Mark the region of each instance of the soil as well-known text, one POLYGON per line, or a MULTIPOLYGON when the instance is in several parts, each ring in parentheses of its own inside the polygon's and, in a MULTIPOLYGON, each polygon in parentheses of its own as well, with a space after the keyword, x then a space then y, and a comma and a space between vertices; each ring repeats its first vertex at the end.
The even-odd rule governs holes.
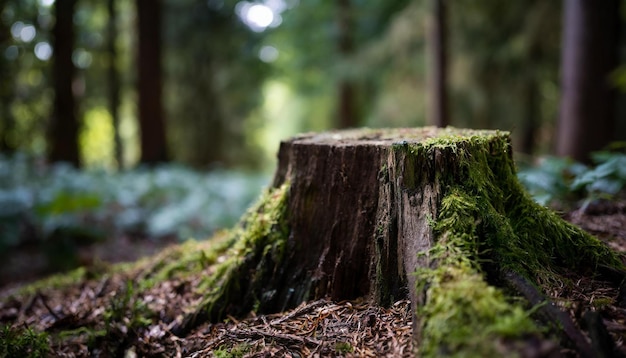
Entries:
MULTIPOLYGON (((256 315, 252 313, 244 319, 229 318, 222 322, 202 324, 185 337, 178 337, 173 332, 187 308, 202 298, 193 288, 197 286, 204 275, 210 274, 210 267, 194 275, 164 281, 144 292, 132 295, 133 284, 138 278, 137 273, 130 272, 99 276, 62 289, 47 288, 25 295, 15 295, 15 285, 5 286, 0 293, 0 325, 27 326, 50 334, 51 350, 55 356, 77 357, 96 356, 120 356, 209 357, 213 356, 254 357, 307 357, 311 356, 406 357, 412 356, 412 319, 408 300, 397 301, 390 307, 378 307, 361 300, 337 302, 326 300, 307 302, 292 310, 272 315, 256 315), (116 319, 106 315, 106 308, 112 305, 120 305, 123 316, 116 319), (55 332, 74 330, 74 335, 59 339, 55 332), (153 312, 146 322, 145 312, 153 312)), ((584 318, 587 312, 597 312, 616 347, 615 354, 626 356, 626 299, 617 284, 588 277, 572 276, 570 281, 559 290, 546 293, 562 310, 566 312, 583 328, 582 332, 587 334, 584 318)), ((620 253, 626 253, 626 201, 587 207, 565 214, 564 218, 592 233, 620 253)), ((576 356, 575 351, 547 339, 521 348, 519 355, 529 357, 576 356)), ((159 246, 145 240, 126 240, 124 252, 153 253, 159 246)), ((106 251, 100 246, 83 254, 95 261, 101 260, 96 252, 106 251)))

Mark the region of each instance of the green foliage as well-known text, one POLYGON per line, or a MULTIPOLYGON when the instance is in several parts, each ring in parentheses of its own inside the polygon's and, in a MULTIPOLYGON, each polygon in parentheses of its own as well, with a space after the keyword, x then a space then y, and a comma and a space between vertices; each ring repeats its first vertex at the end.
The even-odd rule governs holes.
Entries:
MULTIPOLYGON (((140 296, 135 294, 135 283, 130 280, 126 282, 126 286, 111 299, 110 304, 103 315, 107 331, 123 328, 133 330, 148 326, 152 322, 149 317, 153 314, 142 300, 140 296)), ((125 330, 120 331, 124 332, 125 330)))
POLYGON ((111 234, 124 232, 153 237, 175 235, 182 239, 207 237, 217 229, 232 226, 256 197, 267 180, 265 176, 248 174, 241 172, 217 171, 204 173, 173 165, 161 166, 153 169, 141 168, 126 172, 110 173, 100 170, 80 171, 64 165, 44 166, 35 159, 19 154, 12 157, 0 157, 0 246, 9 247, 19 244, 23 239, 24 225, 33 226, 32 234, 48 241, 65 242, 72 244, 87 244, 111 234))
POLYGON ((539 166, 520 165, 520 169, 518 173, 518 178, 534 199, 541 205, 548 205, 556 201, 571 198, 572 194, 570 187, 572 178, 585 172, 588 169, 582 164, 573 162, 571 159, 548 156, 541 158, 539 166))
POLYGON ((245 356, 251 350, 251 346, 245 343, 241 343, 231 348, 232 349, 221 348, 213 352, 215 357, 224 358, 241 358, 245 356))
POLYGON ((613 198, 623 190, 626 183, 626 154, 620 153, 615 153, 602 152, 593 154, 592 159, 597 166, 586 171, 575 177, 569 188, 573 190, 585 189, 584 190, 590 198, 604 197, 605 198, 613 198))
POLYGON ((615 200, 623 195, 626 182, 626 155, 618 152, 598 152, 592 154, 592 159, 595 165, 590 167, 584 165, 565 158, 549 157, 543 157, 537 166, 522 165, 518 173, 518 177, 520 181, 536 201, 542 205, 548 205, 567 206, 583 198, 583 206, 597 199, 615 200))
POLYGON ((354 347, 348 342, 337 342, 335 345, 335 350, 340 354, 346 354, 351 353, 354 351, 354 347))
POLYGON ((26 328, 17 328, 7 325, 3 325, 0 329, 0 358, 25 357, 40 358, 47 357, 50 350, 48 339, 48 335, 44 332, 38 333, 28 327, 26 328))
MULTIPOLYGON (((207 312, 209 316, 218 319, 223 315, 226 303, 235 300, 242 300, 243 293, 237 278, 252 272, 251 284, 255 291, 262 292, 266 283, 255 278, 271 279, 271 272, 275 272, 281 263, 284 255, 288 232, 286 213, 289 183, 285 183, 280 187, 266 190, 256 204, 249 209, 233 232, 233 240, 229 242, 230 248, 226 260, 218 265, 215 272, 200 285, 199 289, 205 293, 203 302, 199 305, 199 309, 207 312)), ((272 297, 245 297, 240 304, 244 309, 259 308, 260 301, 272 297)))

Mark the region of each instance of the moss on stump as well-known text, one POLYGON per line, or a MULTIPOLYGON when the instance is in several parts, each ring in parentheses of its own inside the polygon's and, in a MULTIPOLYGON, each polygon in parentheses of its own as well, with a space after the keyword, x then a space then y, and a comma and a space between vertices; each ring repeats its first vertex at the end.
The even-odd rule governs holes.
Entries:
MULTIPOLYGON (((404 297, 410 297, 415 312, 414 327, 417 352, 420 356, 510 354, 529 337, 543 331, 531 315, 544 300, 539 288, 546 290, 559 284, 563 269, 588 274, 606 266, 621 272, 622 264, 611 250, 596 239, 533 202, 517 181, 508 132, 427 127, 410 129, 353 130, 303 135, 281 142, 278 167, 272 187, 246 216, 237 230, 231 258, 210 281, 205 302, 178 327, 183 334, 200 321, 221 319, 225 314, 240 315, 252 310, 264 313, 281 311, 305 301, 323 297, 339 300, 367 297, 375 303, 385 305, 404 297)), ((564 337, 584 355, 589 345, 575 332, 564 337)), ((548 316, 565 330, 572 323, 548 309, 548 316)))

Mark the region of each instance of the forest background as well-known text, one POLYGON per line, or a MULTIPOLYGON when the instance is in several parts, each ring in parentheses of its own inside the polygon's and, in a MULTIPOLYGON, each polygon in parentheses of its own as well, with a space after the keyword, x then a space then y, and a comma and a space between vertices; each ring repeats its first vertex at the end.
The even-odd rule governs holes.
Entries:
MULTIPOLYGON (((220 228, 232 225, 269 179, 280 140, 300 132, 352 127, 412 127, 430 124, 511 131, 517 158, 529 162, 537 155, 556 154, 591 164, 591 153, 626 140, 626 35, 626 1, 608 1, 389 0, 272 0, 254 1, 214 0, 0 0, 0 255, 9 260, 20 247, 46 247, 36 260, 60 270, 84 263, 77 247, 92 243, 141 237, 151 240, 201 238, 220 228)), ((548 161, 552 166, 525 182, 542 190, 540 199, 547 204, 558 190, 579 185, 592 170, 564 159, 548 161)), ((618 193, 626 181, 626 173, 614 165, 622 181, 606 183, 604 192, 618 193)))

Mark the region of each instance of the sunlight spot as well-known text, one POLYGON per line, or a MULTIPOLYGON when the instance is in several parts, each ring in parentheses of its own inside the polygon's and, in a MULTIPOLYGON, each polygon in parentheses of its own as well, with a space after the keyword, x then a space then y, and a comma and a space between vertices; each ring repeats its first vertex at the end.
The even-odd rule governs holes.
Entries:
POLYGON ((53 50, 49 43, 45 42, 40 42, 35 45, 34 51, 35 55, 39 60, 46 61, 50 59, 52 55, 53 51, 53 50))
POLYGON ((241 20, 252 30, 256 32, 261 32, 265 30, 269 27, 276 27, 282 23, 282 16, 281 18, 280 13, 284 8, 282 0, 270 1, 269 0, 264 3, 253 3, 246 1, 238 2, 235 9, 241 20))
POLYGON ((20 33, 20 37, 22 41, 26 42, 30 42, 35 38, 36 34, 36 28, 32 25, 26 25, 21 29, 20 33))
POLYGON ((275 47, 271 46, 264 46, 260 49, 259 54, 259 58, 264 62, 269 63, 273 62, 278 58, 279 54, 279 52, 275 47))
POLYGON ((49 7, 53 5, 55 2, 55 0, 39 0, 40 5, 45 7, 49 7))
POLYGON ((14 39, 19 40, 21 37, 21 32, 24 26, 24 23, 20 21, 16 21, 11 27, 11 33, 14 39))
POLYGON ((248 21, 259 27, 264 28, 268 27, 272 23, 274 19, 274 14, 272 10, 268 7, 264 5, 260 4, 255 4, 250 7, 246 15, 248 21))
POLYGON ((12 35, 15 40, 19 40, 23 42, 30 42, 35 38, 36 34, 36 29, 33 25, 25 24, 21 21, 17 21, 12 25, 10 30, 12 35))

